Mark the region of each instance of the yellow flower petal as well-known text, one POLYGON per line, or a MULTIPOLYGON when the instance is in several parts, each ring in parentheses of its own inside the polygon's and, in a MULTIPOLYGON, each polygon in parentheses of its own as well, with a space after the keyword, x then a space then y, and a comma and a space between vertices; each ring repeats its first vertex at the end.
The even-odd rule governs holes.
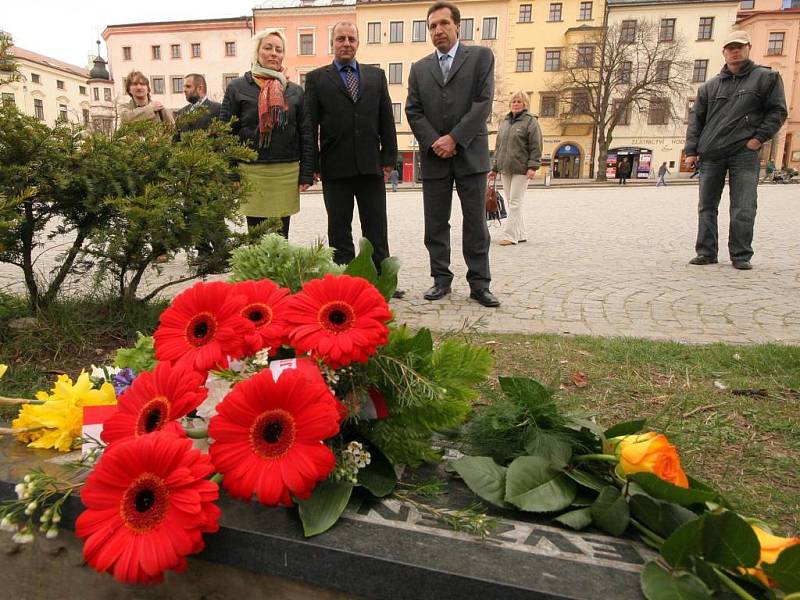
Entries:
POLYGON ((0 363, 0 379, 2 379, 8 369, 8 366, 5 364, 0 363))

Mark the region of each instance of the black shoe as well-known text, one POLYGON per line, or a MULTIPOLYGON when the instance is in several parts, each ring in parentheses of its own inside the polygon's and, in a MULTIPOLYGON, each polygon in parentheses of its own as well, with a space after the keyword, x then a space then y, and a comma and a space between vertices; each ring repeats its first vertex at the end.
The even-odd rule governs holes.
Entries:
POLYGON ((719 260, 715 257, 702 255, 698 255, 689 261, 689 265, 704 265, 717 264, 719 260))
POLYGON ((406 291, 401 289, 397 289, 392 293, 392 298, 397 299, 401 299, 405 297, 406 291))
POLYGON ((738 261, 733 261, 732 264, 735 269, 742 270, 751 270, 752 268, 750 261, 746 260, 740 260, 738 261))
POLYGON ((434 301, 439 300, 451 292, 451 287, 437 284, 435 284, 424 293, 423 297, 427 300, 434 301))
POLYGON ((499 307, 501 302, 492 294, 488 288, 475 290, 470 293, 470 298, 474 299, 480 304, 486 307, 499 307))

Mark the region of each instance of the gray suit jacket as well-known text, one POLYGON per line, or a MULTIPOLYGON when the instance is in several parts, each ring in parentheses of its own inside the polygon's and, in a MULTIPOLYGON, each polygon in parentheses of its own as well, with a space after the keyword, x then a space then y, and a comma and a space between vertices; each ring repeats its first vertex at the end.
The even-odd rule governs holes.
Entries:
POLYGON ((411 128, 419 144, 423 179, 435 179, 449 176, 452 167, 456 177, 490 171, 487 122, 492 106, 494 87, 494 56, 490 49, 480 46, 466 46, 461 42, 445 83, 436 52, 413 64, 409 77, 408 95, 405 110, 411 128), (449 159, 441 159, 431 150, 431 146, 439 137, 448 133, 457 141, 457 154, 449 159))

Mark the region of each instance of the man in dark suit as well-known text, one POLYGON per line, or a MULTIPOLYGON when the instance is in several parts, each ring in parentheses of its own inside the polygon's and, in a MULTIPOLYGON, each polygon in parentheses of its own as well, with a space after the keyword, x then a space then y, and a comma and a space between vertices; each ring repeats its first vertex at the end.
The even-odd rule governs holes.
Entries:
POLYGON ((328 216, 328 237, 330 246, 334 249, 334 261, 340 264, 348 263, 356 256, 351 231, 355 197, 358 206, 362 232, 374 247, 373 259, 379 270, 382 261, 389 256, 387 224, 385 178, 394 167, 397 159, 396 129, 386 77, 382 69, 358 63, 355 58, 359 43, 358 30, 352 22, 340 22, 332 29, 334 57, 333 64, 310 71, 306 76, 305 93, 306 109, 311 118, 314 135, 318 142, 318 171, 321 175, 324 200, 328 216))
POLYGON ((207 96, 207 89, 205 77, 199 74, 189 74, 184 79, 184 94, 189 104, 175 112, 178 132, 194 131, 208 128, 212 120, 219 117, 221 104, 210 100, 207 96), (195 111, 199 114, 196 117, 181 118, 187 115, 194 115, 195 111))
POLYGON ((412 65, 410 72, 406 112, 410 126, 419 144, 421 159, 425 229, 425 244, 429 253, 433 285, 423 296, 429 300, 438 300, 450 293, 453 274, 450 268, 450 223, 453 183, 455 182, 463 213, 463 254, 468 268, 467 277, 471 292, 469 296, 484 306, 495 307, 500 304, 488 287, 491 281, 488 255, 490 239, 485 218, 484 193, 490 165, 486 122, 492 108, 494 69, 494 56, 488 48, 460 44, 458 38, 460 15, 458 8, 450 2, 437 2, 428 9, 427 21, 430 37, 437 51, 412 65))

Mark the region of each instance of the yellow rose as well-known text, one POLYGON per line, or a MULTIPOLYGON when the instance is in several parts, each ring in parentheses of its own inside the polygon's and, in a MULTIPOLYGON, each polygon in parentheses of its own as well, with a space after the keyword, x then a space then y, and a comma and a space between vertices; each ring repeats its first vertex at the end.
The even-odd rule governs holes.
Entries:
POLYGON ((688 480, 680 464, 680 460, 676 449, 663 434, 649 432, 644 434, 623 436, 609 440, 611 445, 619 459, 618 469, 625 475, 641 472, 653 473, 661 479, 677 486, 685 488, 689 487, 688 480))
POLYGON ((777 560, 780 553, 785 549, 795 545, 800 544, 800 538, 785 538, 774 535, 752 524, 750 524, 757 537, 760 545, 761 550, 759 562, 755 568, 741 569, 741 571, 751 574, 760 580, 765 586, 774 587, 774 583, 771 582, 761 568, 763 564, 774 564, 777 560))

